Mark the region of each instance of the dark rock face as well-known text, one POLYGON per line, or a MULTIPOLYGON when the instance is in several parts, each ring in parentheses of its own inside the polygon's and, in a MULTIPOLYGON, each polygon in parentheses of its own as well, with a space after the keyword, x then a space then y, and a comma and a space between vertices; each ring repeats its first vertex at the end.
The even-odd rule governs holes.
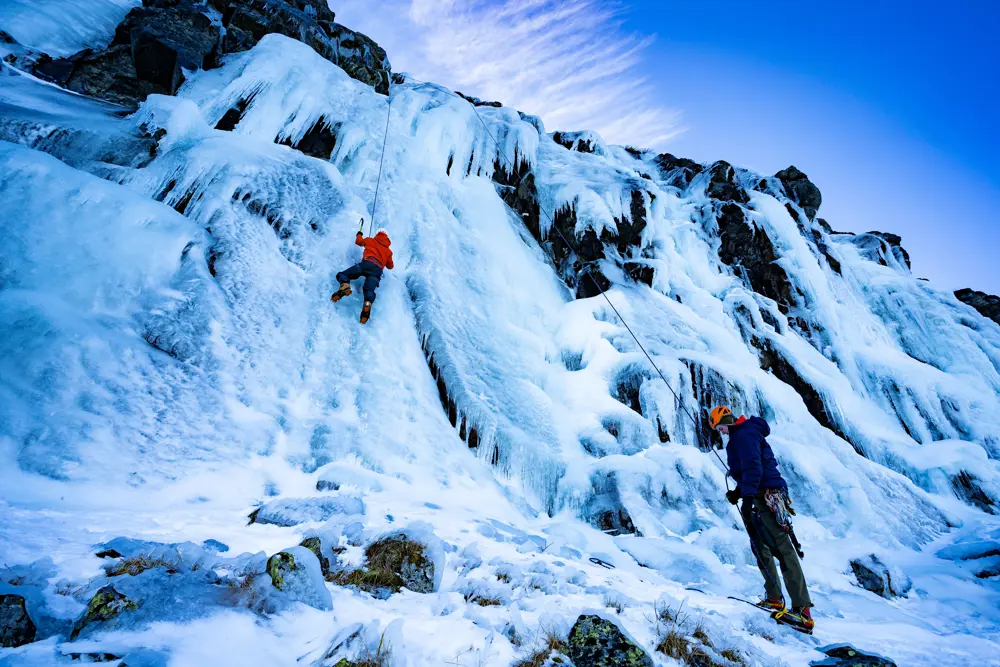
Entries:
POLYGON ((737 274, 745 277, 754 291, 774 300, 782 312, 787 314, 795 302, 790 281, 786 272, 777 262, 778 255, 771 240, 763 230, 752 225, 747 221, 744 210, 736 202, 722 204, 716 217, 721 241, 719 255, 722 262, 734 268, 737 274))
POLYGON ((963 470, 957 475, 952 478, 952 486, 958 496, 967 502, 977 507, 986 513, 994 515, 998 513, 995 499, 990 496, 979 484, 975 476, 963 470))
POLYGON ((1000 297, 973 290, 968 288, 964 288, 955 292, 956 298, 977 310, 982 315, 1000 324, 1000 297))
POLYGON ((794 166, 790 166, 774 175, 781 181, 789 198, 802 207, 810 219, 814 219, 822 201, 821 193, 818 187, 810 181, 806 175, 794 166))
POLYGON ((841 645, 820 649, 829 657, 820 661, 811 663, 815 667, 896 667, 895 663, 888 659, 877 656, 866 654, 850 646, 841 645))
POLYGON ((911 264, 909 254, 901 245, 901 237, 895 234, 876 231, 872 231, 867 234, 880 238, 887 244, 889 252, 893 253, 897 260, 905 264, 907 268, 911 268, 911 264))
POLYGON ((623 263, 626 272, 631 278, 637 282, 643 283, 652 287, 655 272, 654 268, 644 263, 633 261, 623 263))
POLYGON ((851 567, 859 584, 863 588, 884 598, 890 599, 904 595, 911 589, 911 583, 904 577, 900 581, 898 575, 895 581, 889 568, 874 555, 851 561, 851 567))
MULTIPOLYGON (((475 106, 487 106, 495 108, 499 108, 503 106, 501 102, 495 101, 485 101, 477 97, 464 94, 459 91, 455 91, 457 95, 458 95, 475 106)), ((403 83, 405 79, 397 82, 399 83, 403 83)))
POLYGON ((569 634, 567 654, 576 667, 653 667, 653 662, 644 650, 626 637, 615 624, 595 615, 581 615, 577 620, 569 634))
POLYGON ((581 132, 560 132, 558 131, 553 133, 552 137, 555 142, 571 150, 583 153, 593 154, 599 152, 603 153, 603 150, 598 151, 598 144, 589 133, 581 132))
POLYGON ((339 127, 339 123, 330 124, 325 118, 320 118, 318 122, 312 127, 307 132, 296 144, 287 140, 282 142, 310 156, 326 160, 331 157, 337 143, 337 131, 339 127))
POLYGON ((21 596, 9 594, 0 596, 0 648, 11 648, 34 642, 36 634, 36 627, 27 613, 25 605, 25 599, 21 596))
MULTIPOLYGON (((822 425, 835 433, 843 439, 848 440, 846 435, 827 407, 822 395, 798 373, 792 364, 767 340, 755 339, 752 344, 757 349, 761 368, 772 373, 775 377, 793 388, 801 397, 811 415, 822 425)), ((863 455, 861 450, 855 445, 856 452, 863 455)))
POLYGON ((708 196, 723 202, 734 202, 738 204, 745 204, 749 202, 749 195, 735 181, 735 170, 730 164, 724 161, 720 161, 713 164, 710 168, 710 180, 706 191, 708 196))
POLYGON ((680 158, 668 153, 664 153, 657 156, 654 161, 660 169, 664 176, 668 179, 668 183, 676 187, 685 188, 690 184, 694 177, 703 171, 704 167, 690 159, 680 158))
POLYGON ((114 39, 107 49, 100 52, 84 51, 68 58, 54 60, 45 56, 36 59, 32 68, 35 74, 79 93, 101 98, 133 109, 151 93, 173 95, 183 81, 183 70, 209 69, 217 65, 221 55, 249 50, 267 34, 278 33, 303 42, 356 79, 374 87, 380 93, 387 94, 391 72, 385 51, 367 37, 334 23, 334 14, 322 0, 211 0, 211 6, 190 0, 145 0, 144 6, 132 10, 118 27, 114 39), (220 26, 215 9, 223 15, 220 26))

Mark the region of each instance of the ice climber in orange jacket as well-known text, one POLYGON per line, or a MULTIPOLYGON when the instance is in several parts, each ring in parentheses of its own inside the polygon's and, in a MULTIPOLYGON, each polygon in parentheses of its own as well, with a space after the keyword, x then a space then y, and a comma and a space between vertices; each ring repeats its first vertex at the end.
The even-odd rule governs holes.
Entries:
POLYGON ((379 285, 384 269, 394 269, 391 247, 391 242, 385 229, 380 228, 374 237, 364 237, 363 233, 359 230, 356 236, 355 244, 364 248, 363 256, 361 262, 338 273, 335 277, 340 284, 339 290, 330 298, 334 303, 352 293, 350 282, 364 276, 365 280, 363 288, 364 303, 360 317, 361 324, 366 323, 370 316, 372 304, 376 297, 376 290, 379 285))

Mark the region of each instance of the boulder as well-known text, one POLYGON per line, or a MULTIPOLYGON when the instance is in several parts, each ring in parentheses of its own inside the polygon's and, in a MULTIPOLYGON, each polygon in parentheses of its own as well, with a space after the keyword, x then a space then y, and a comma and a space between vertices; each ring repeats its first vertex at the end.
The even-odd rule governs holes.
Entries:
POLYGON ((287 549, 271 556, 266 565, 266 571, 274 587, 294 600, 322 610, 332 609, 332 597, 325 584, 319 561, 313 552, 302 546, 287 549))
POLYGON ((899 571, 891 569, 887 566, 873 554, 863 558, 851 560, 851 567, 859 585, 867 590, 887 599, 905 595, 910 589, 912 585, 908 578, 899 571))
POLYGON ((982 292, 973 290, 968 288, 958 290, 954 293, 957 298, 964 303, 972 307, 985 317, 992 320, 1000 325, 1000 297, 982 292))
POLYGON ((806 175, 794 166, 778 172, 774 176, 781 181, 789 198, 803 208, 809 218, 814 219, 822 201, 822 196, 818 187, 810 181, 806 175))
POLYGON ((33 642, 36 636, 36 627, 27 612, 24 598, 18 595, 9 594, 0 596, 0 648, 14 648, 33 642))
POLYGON ((570 632, 567 642, 568 648, 566 652, 576 667, 652 667, 653 663, 646 651, 632 641, 612 622, 595 615, 580 615, 570 632))
POLYGON ((330 573, 330 561, 323 553, 322 546, 322 542, 320 538, 315 536, 304 539, 299 546, 307 549, 315 555, 321 567, 324 577, 330 573))
POLYGON ((134 611, 138 608, 137 604, 124 595, 118 592, 112 585, 100 588, 90 601, 84 614, 75 624, 70 636, 70 640, 76 639, 84 629, 96 622, 106 622, 116 617, 124 611, 134 611))
POLYGON ((809 664, 813 667, 896 667, 894 662, 886 658, 879 656, 866 654, 848 645, 838 645, 819 649, 829 657, 809 664))

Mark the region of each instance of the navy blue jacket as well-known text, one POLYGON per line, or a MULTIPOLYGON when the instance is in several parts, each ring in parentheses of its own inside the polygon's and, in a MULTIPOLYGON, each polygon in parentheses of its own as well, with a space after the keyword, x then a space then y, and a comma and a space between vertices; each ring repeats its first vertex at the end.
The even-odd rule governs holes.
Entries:
POLYGON ((766 421, 758 417, 751 417, 742 423, 729 426, 729 440, 727 446, 727 457, 731 475, 737 483, 737 487, 742 497, 754 497, 764 490, 770 488, 779 488, 787 491, 787 485, 778 471, 776 459, 765 438, 771 431, 766 421))

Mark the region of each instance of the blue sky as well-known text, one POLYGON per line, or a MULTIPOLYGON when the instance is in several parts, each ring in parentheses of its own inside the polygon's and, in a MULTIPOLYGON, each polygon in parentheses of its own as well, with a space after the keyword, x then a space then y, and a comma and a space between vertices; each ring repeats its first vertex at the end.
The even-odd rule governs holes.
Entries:
POLYGON ((623 0, 617 6, 595 0, 386 0, 385 12, 371 13, 365 0, 338 2, 338 21, 367 33, 387 48, 395 68, 541 115, 549 129, 596 129, 611 141, 653 147, 702 161, 722 159, 770 174, 792 163, 810 175, 825 195, 821 213, 836 229, 859 232, 875 229, 900 234, 913 259, 914 273, 949 289, 968 286, 1000 294, 1000 271, 993 267, 1000 242, 1000 173, 992 166, 1000 144, 1000 2, 961 0, 949 3, 840 0, 836 2, 623 0))

